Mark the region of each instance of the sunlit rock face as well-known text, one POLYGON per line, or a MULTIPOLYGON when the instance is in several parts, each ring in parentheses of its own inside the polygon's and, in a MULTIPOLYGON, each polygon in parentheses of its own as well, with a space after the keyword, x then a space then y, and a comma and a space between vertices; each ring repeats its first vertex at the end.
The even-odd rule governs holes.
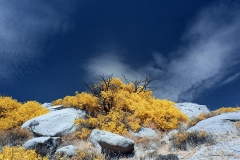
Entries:
POLYGON ((193 117, 198 117, 200 114, 205 113, 209 113, 209 110, 206 105, 201 105, 194 103, 184 102, 186 103, 176 103, 175 105, 181 112, 185 114, 191 119, 195 118, 193 117))
POLYGON ((74 123, 75 120, 79 118, 80 118, 84 119, 86 115, 86 112, 81 110, 77 110, 72 108, 69 108, 65 109, 54 111, 44 115, 40 116, 37 117, 27 121, 20 127, 24 128, 28 128, 35 136, 52 136, 50 137, 56 136, 60 136, 68 134, 76 131, 76 126, 74 123))

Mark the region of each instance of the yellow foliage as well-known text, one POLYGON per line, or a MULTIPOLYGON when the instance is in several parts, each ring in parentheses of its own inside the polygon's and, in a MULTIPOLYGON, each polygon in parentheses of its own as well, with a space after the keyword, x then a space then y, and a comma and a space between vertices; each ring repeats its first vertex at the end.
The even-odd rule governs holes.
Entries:
POLYGON ((21 106, 17 112, 17 117, 15 118, 19 120, 18 121, 19 125, 20 125, 27 121, 28 120, 41 115, 45 114, 49 112, 46 108, 42 107, 43 106, 39 103, 35 101, 28 101, 26 102, 21 106))
POLYGON ((9 147, 5 146, 5 148, 4 146, 2 152, 0 152, 0 159, 3 160, 21 160, 25 159, 28 160, 26 159, 33 160, 48 160, 48 158, 46 157, 42 157, 39 155, 33 150, 25 150, 24 148, 20 147, 9 147))
POLYGON ((63 105, 67 107, 74 107, 96 113, 89 116, 87 120, 77 120, 76 123, 83 126, 89 125, 90 128, 95 128, 112 132, 117 134, 121 134, 125 133, 130 129, 136 132, 142 125, 147 124, 152 124, 152 126, 156 126, 156 128, 164 131, 173 129, 177 128, 180 122, 187 122, 189 121, 188 117, 184 114, 180 112, 178 108, 174 106, 174 102, 166 100, 161 100, 156 98, 152 96, 152 91, 148 90, 144 90, 140 87, 136 92, 136 90, 133 83, 129 84, 125 84, 118 78, 112 78, 108 87, 108 89, 105 81, 98 84, 104 89, 101 90, 100 97, 95 97, 92 95, 84 92, 80 94, 76 93, 76 96, 68 96, 63 99, 63 105))
POLYGON ((219 114, 229 112, 235 112, 240 110, 240 107, 232 108, 234 107, 230 107, 224 108, 226 107, 223 107, 219 109, 214 112, 219 115, 219 114))
POLYGON ((61 105, 63 104, 63 99, 58 99, 52 102, 53 107, 54 106, 61 105))
POLYGON ((98 103, 98 98, 93 96, 93 95, 83 92, 80 95, 77 91, 75 96, 67 96, 64 98, 62 103, 64 107, 72 107, 80 109, 89 111, 90 112, 97 112, 99 110, 98 103))
POLYGON ((78 134, 78 135, 80 139, 85 139, 90 135, 91 131, 90 129, 86 128, 81 128, 81 131, 76 133, 78 134))
POLYGON ((20 103, 10 97, 0 97, 0 104, 1 108, 0 109, 2 110, 0 113, 0 130, 7 130, 13 128, 19 127, 26 121, 40 115, 45 114, 49 112, 46 108, 42 107, 41 104, 35 101, 29 101, 23 104, 20 103))
POLYGON ((81 119, 77 119, 75 122, 76 124, 81 125, 89 125, 90 128, 94 128, 102 130, 110 131, 110 132, 118 134, 126 133, 127 131, 127 126, 124 121, 125 121, 126 114, 124 111, 120 110, 113 109, 106 115, 99 114, 99 115, 95 118, 89 116, 89 118, 85 120, 81 119))

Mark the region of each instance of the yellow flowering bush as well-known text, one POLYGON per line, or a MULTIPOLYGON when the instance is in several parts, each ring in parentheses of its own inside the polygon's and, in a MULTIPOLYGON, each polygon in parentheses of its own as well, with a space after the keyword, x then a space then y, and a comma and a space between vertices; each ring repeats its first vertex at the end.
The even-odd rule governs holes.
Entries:
POLYGON ((0 110, 1 108, 0 117, 0 130, 7 130, 13 128, 19 127, 26 121, 40 115, 45 114, 49 112, 46 108, 42 107, 41 104, 35 101, 29 101, 23 104, 15 100, 10 97, 2 97, 1 95, 0 100, 0 110))
POLYGON ((53 107, 54 106, 61 105, 63 104, 63 99, 58 99, 52 102, 53 107))
POLYGON ((119 78, 112 78, 110 84, 106 81, 99 83, 101 91, 99 95, 95 96, 84 92, 80 94, 77 93, 76 96, 68 96, 63 99, 63 105, 70 107, 77 107, 77 108, 89 110, 93 112, 95 110, 97 114, 93 116, 89 115, 86 120, 81 119, 75 120, 76 124, 85 128, 87 127, 91 129, 95 128, 112 132, 118 134, 124 134, 130 129, 136 132, 142 126, 146 124, 152 124, 159 129, 163 131, 169 130, 177 128, 180 122, 187 122, 189 121, 188 117, 184 114, 180 112, 178 108, 174 106, 174 102, 166 100, 161 100, 156 98, 152 96, 152 91, 148 90, 144 90, 141 86, 136 90, 133 83, 128 84, 124 84, 119 78))
POLYGON ((82 110, 86 110, 86 111, 95 113, 95 112, 99 111, 98 100, 98 98, 93 96, 93 95, 83 92, 80 95, 77 91, 75 94, 77 95, 73 96, 67 96, 63 99, 62 103, 64 107, 72 107, 77 108, 82 110))
POLYGON ((5 146, 0 153, 0 159, 3 160, 24 160, 22 159, 31 160, 48 160, 48 158, 46 157, 42 157, 39 155, 33 150, 25 150, 24 148, 20 147, 9 147, 5 146))

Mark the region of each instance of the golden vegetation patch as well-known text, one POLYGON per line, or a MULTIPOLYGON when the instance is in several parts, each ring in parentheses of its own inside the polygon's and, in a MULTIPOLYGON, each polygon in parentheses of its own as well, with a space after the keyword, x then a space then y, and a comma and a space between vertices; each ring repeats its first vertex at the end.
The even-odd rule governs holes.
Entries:
POLYGON ((222 113, 233 112, 240 111, 240 107, 232 108, 234 107, 223 107, 218 109, 214 112, 218 115, 222 113))
POLYGON ((5 146, 0 153, 0 159, 3 160, 21 160, 25 159, 28 160, 26 159, 33 160, 48 160, 48 158, 46 157, 42 157, 39 155, 33 150, 25 150, 24 148, 20 147, 9 147, 5 146))
POLYGON ((80 129, 83 128, 82 132, 79 132, 79 136, 85 138, 90 132, 93 128, 109 131, 118 134, 123 134, 129 131, 130 129, 136 132, 142 126, 154 126, 154 128, 164 131, 171 130, 177 128, 180 122, 188 122, 188 118, 185 114, 181 113, 179 109, 173 105, 176 103, 166 100, 161 100, 156 98, 152 96, 152 91, 146 89, 146 84, 140 85, 140 82, 129 83, 125 84, 118 78, 112 78, 112 77, 105 79, 102 76, 102 81, 96 84, 92 84, 90 88, 90 93, 83 92, 81 93, 76 92, 76 96, 67 96, 61 100, 61 99, 54 101, 53 104, 61 104, 65 107, 72 107, 88 111, 87 112, 88 117, 86 120, 80 119, 76 120, 76 124, 80 125, 80 129))
POLYGON ((14 99, 13 99, 10 97, 6 97, 0 96, 0 131, 3 130, 7 130, 19 127, 25 122, 28 120, 40 115, 45 114, 49 112, 46 108, 42 107, 41 104, 35 101, 29 101, 23 104, 14 99))

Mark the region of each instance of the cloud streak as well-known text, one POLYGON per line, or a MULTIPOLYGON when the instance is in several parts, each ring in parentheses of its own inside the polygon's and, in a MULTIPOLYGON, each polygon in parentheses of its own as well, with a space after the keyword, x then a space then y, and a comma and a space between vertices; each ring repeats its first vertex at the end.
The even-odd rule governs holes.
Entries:
POLYGON ((71 27, 71 23, 68 16, 70 12, 70 5, 63 1, 59 1, 55 0, 50 2, 46 1, 41 1, 36 2, 24 0, 20 2, 16 0, 11 1, 0 1, 0 62, 0 79, 1 83, 5 81, 11 81, 15 79, 26 75, 32 72, 36 72, 40 64, 39 62, 42 57, 45 56, 43 52, 44 48, 44 43, 52 38, 56 34, 60 32, 64 33, 68 31, 71 27))
POLYGON ((92 75, 99 75, 99 73, 103 73, 107 74, 112 73, 116 76, 120 76, 124 74, 127 76, 137 75, 138 77, 150 73, 160 78, 152 85, 160 87, 155 93, 155 95, 160 98, 166 98, 175 101, 193 101, 206 91, 225 85, 239 78, 240 50, 240 20, 240 5, 236 3, 216 3, 213 5, 202 9, 188 26, 187 31, 183 34, 182 43, 177 50, 169 53, 168 60, 163 54, 157 53, 153 53, 154 60, 146 66, 139 69, 133 69, 122 60, 118 61, 117 52, 105 52, 105 54, 89 61, 89 62, 86 66, 88 72, 92 75), (112 58, 108 58, 110 54, 112 58))

